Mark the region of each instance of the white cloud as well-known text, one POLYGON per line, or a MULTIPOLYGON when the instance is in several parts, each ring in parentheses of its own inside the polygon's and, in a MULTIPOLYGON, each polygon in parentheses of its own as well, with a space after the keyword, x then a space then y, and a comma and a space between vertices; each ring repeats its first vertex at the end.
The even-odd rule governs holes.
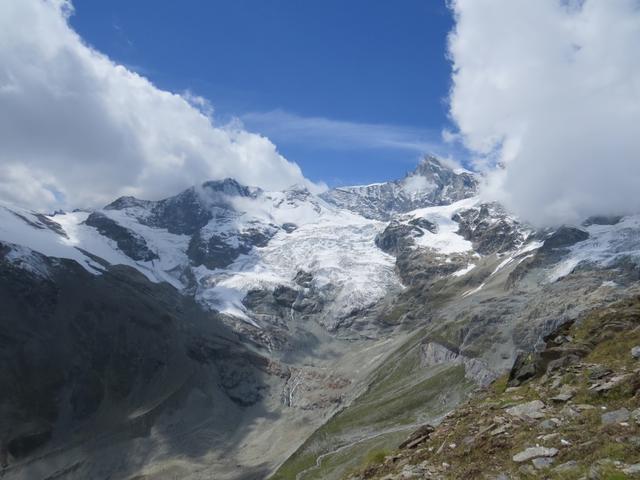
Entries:
POLYGON ((304 178, 299 167, 283 158, 267 138, 244 131, 236 125, 216 126, 212 124, 212 109, 207 101, 189 92, 179 95, 158 89, 145 78, 112 61, 104 55, 87 46, 69 26, 67 19, 72 10, 71 4, 63 0, 3 0, 0 6, 0 198, 35 208, 53 208, 64 206, 101 205, 119 195, 130 194, 146 198, 158 198, 204 180, 233 177, 244 183, 275 189, 284 188, 295 183, 316 187, 304 178))
POLYGON ((640 211, 640 57, 640 1, 629 0, 453 0, 451 4, 456 17, 456 26, 450 37, 449 49, 454 68, 450 112, 466 145, 476 153, 481 161, 503 162, 506 167, 489 175, 488 192, 534 223, 549 224, 578 221, 591 214, 625 213, 640 211))
POLYGON ((262 131, 278 141, 300 144, 310 147, 326 149, 348 150, 363 149, 386 149, 410 151, 420 153, 434 152, 439 153, 443 150, 439 135, 426 129, 404 126, 355 122, 331 119, 322 117, 306 117, 279 110, 267 112, 259 112, 247 113, 241 117, 243 122, 249 127, 262 131))
POLYGON ((406 192, 412 195, 423 192, 431 191, 435 188, 434 184, 429 182, 427 178, 421 175, 412 175, 405 178, 403 182, 403 187, 406 192))

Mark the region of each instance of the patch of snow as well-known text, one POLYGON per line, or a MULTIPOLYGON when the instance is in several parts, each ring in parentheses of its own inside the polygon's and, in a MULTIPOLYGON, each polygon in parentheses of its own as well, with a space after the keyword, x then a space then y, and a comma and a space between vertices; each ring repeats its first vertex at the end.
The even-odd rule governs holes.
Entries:
POLYGON ((496 274, 499 271, 510 263, 514 260, 514 255, 510 255, 512 256, 509 256, 498 265, 491 274, 492 275, 496 274))
POLYGON ((485 282, 484 282, 477 287, 473 289, 471 289, 465 292, 461 295, 463 298, 474 294, 478 292, 485 286, 485 282))
POLYGON ((474 269, 476 265, 474 264, 469 264, 464 268, 453 273, 452 276, 459 277, 464 275, 474 269))
POLYGON ((43 261, 41 256, 37 254, 32 250, 21 245, 10 244, 10 250, 5 258, 18 267, 28 271, 42 278, 49 278, 49 270, 47 266, 43 261))
POLYGON ((423 208, 412 211, 408 215, 414 218, 424 218, 437 225, 437 230, 435 234, 428 231, 425 231, 423 236, 415 238, 415 244, 420 247, 429 248, 443 254, 462 253, 472 251, 473 247, 472 243, 457 233, 459 226, 452 218, 458 211, 473 207, 479 202, 479 197, 471 197, 448 205, 423 208))
MULTIPOLYGON (((91 273, 98 274, 102 272, 102 267, 80 251, 71 241, 48 228, 44 227, 33 213, 29 211, 15 208, 10 209, 0 205, 0 240, 24 247, 47 256, 74 260, 91 273)), ((61 215, 57 215, 54 221, 60 223, 61 215)))
POLYGON ((520 249, 518 251, 517 255, 520 255, 537 249, 541 247, 544 243, 545 242, 539 241, 532 241, 520 249))
POLYGON ((589 238, 570 247, 568 257, 549 272, 548 281, 553 282, 569 274, 582 262, 589 262, 602 267, 608 267, 625 257, 640 264, 640 215, 626 216, 618 223, 614 225, 591 225, 584 228, 589 234, 589 238))

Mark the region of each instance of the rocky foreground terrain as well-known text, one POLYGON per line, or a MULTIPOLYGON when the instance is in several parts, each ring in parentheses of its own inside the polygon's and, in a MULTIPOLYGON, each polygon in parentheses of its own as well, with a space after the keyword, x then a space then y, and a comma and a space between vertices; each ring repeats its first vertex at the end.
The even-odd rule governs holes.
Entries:
POLYGON ((640 296, 590 311, 573 322, 566 323, 547 337, 543 351, 520 356, 511 371, 480 391, 447 415, 437 426, 423 425, 392 451, 382 450, 369 452, 368 465, 347 477, 351 479, 384 479, 388 480, 418 478, 446 479, 453 478, 531 479, 536 478, 563 479, 605 479, 634 478, 640 475, 640 296))
POLYGON ((192 479, 491 478, 601 478, 593 475, 632 475, 637 462, 637 365, 631 350, 638 343, 637 299, 640 292, 640 215, 618 216, 605 211, 578 224, 538 230, 514 217, 502 206, 479 196, 480 177, 429 156, 402 180, 332 190, 318 196, 298 186, 277 193, 242 185, 232 179, 207 182, 163 200, 120 198, 101 209, 46 214, 0 205, 0 457, 3 479, 192 479))

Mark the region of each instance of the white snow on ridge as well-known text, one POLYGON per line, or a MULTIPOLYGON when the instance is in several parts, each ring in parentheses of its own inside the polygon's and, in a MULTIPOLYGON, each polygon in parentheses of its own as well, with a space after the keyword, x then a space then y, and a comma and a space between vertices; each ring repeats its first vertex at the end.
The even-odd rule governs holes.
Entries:
POLYGON ((424 231, 424 235, 414 239, 416 245, 425 248, 430 248, 442 254, 448 254, 469 252, 473 250, 472 242, 468 241, 458 234, 459 224, 451 218, 459 211, 470 208, 476 205, 480 202, 479 197, 473 197, 443 206, 437 206, 418 209, 408 213, 407 215, 413 218, 423 218, 437 225, 437 231, 435 234, 428 231, 424 231))
MULTIPOLYGON (((13 208, 9 209, 0 206, 0 240, 23 248, 12 247, 12 260, 16 260, 20 255, 25 266, 33 264, 35 257, 29 254, 28 249, 47 256, 74 260, 92 274, 102 274, 103 266, 81 251, 85 251, 102 259, 113 265, 127 265, 137 269, 153 282, 167 281, 177 288, 183 288, 183 284, 162 268, 167 265, 160 261, 136 262, 118 249, 116 243, 98 233, 94 228, 83 224, 90 213, 79 211, 44 217, 58 224, 64 230, 66 237, 46 227, 31 211, 13 208)), ((151 236, 147 231, 146 239, 153 236, 160 238, 155 230, 151 236)), ((147 228, 136 223, 136 230, 147 228)), ((112 216, 115 212, 109 212, 112 216)))
MULTIPOLYGON (((173 275, 167 273, 188 264, 187 250, 190 240, 190 236, 170 233, 166 229, 150 227, 142 224, 127 210, 104 210, 100 212, 115 221, 122 226, 134 232, 144 239, 149 249, 160 258, 145 262, 132 260, 126 257, 135 268, 153 273, 153 278, 149 277, 152 281, 167 281, 177 288, 181 289, 185 286, 173 275)), ((85 231, 89 230, 93 234, 100 236, 93 227, 76 224, 75 228, 81 227, 85 231)), ((107 240, 113 248, 118 249, 114 241, 107 240)), ((112 263, 119 263, 114 261, 108 260, 112 263)), ((57 215, 54 219, 60 219, 57 215)))
POLYGON ((29 264, 30 250, 35 251, 47 256, 74 260, 91 273, 98 274, 102 271, 102 267, 77 249, 71 240, 66 238, 43 225, 34 214, 26 210, 14 208, 10 209, 0 205, 0 240, 26 248, 16 248, 11 259, 16 260, 23 254, 23 261, 29 264))
POLYGON ((627 257, 636 262, 640 262, 640 215, 623 217, 617 225, 592 225, 582 228, 590 234, 589 238, 572 246, 568 257, 553 269, 548 276, 548 280, 553 282, 569 274, 582 262, 591 262, 604 267, 609 266, 622 258, 627 257))
POLYGON ((474 264, 470 264, 465 267, 451 274, 455 277, 460 277, 465 275, 467 273, 474 269, 477 266, 474 264))
POLYGON ((511 254, 506 257, 495 269, 491 274, 491 277, 510 264, 516 259, 516 266, 526 259, 530 258, 532 255, 522 256, 526 253, 530 252, 539 248, 543 245, 543 242, 537 241, 532 241, 515 251, 511 254))

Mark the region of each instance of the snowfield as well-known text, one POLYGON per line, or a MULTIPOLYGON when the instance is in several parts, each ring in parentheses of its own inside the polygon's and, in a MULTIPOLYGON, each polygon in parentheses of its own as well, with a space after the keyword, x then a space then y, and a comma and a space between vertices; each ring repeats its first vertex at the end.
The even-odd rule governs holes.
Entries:
POLYGON ((429 207, 415 210, 408 214, 414 219, 423 218, 438 226, 435 234, 428 231, 424 231, 424 235, 415 238, 416 245, 423 248, 430 248, 442 254, 449 254, 473 251, 473 246, 471 242, 465 239, 457 233, 459 226, 452 218, 457 212, 471 208, 481 203, 479 197, 471 197, 448 205, 442 206, 429 207))
POLYGON ((381 298, 392 289, 401 286, 394 272, 395 258, 383 252, 374 245, 375 236, 384 229, 385 223, 368 220, 350 213, 340 213, 335 215, 328 215, 316 222, 304 225, 291 233, 279 232, 266 247, 256 248, 248 255, 242 256, 226 270, 213 272, 202 268, 197 269, 198 282, 202 287, 198 294, 203 301, 230 315, 245 317, 242 301, 247 292, 253 289, 272 289, 279 285, 295 286, 293 279, 299 271, 312 272, 316 289, 330 289, 335 291, 334 304, 334 314, 337 319, 346 316, 352 311, 366 308, 381 298))

